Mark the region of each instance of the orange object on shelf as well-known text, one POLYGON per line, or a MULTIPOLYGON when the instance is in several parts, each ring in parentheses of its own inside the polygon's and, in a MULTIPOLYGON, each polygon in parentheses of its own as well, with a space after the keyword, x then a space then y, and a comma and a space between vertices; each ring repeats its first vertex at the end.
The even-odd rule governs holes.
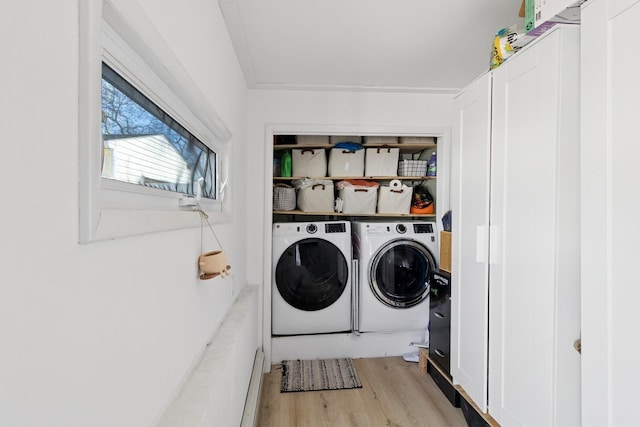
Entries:
POLYGON ((412 206, 411 205, 410 212, 410 213, 419 214, 430 214, 434 213, 434 207, 433 203, 428 206, 423 208, 419 208, 412 206))

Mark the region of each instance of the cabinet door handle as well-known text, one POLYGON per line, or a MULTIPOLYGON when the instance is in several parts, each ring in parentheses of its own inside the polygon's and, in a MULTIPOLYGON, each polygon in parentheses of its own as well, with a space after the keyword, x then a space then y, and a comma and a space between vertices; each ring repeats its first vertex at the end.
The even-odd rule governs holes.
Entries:
POLYGON ((577 339, 573 344, 576 351, 581 354, 581 339, 577 339))
POLYGON ((439 312, 436 312, 434 313, 435 317, 441 318, 441 319, 445 318, 445 315, 439 312))
POLYGON ((434 349, 435 354, 439 356, 440 357, 446 357, 446 354, 440 350, 438 349, 434 349))
POLYGON ((359 261, 356 259, 352 259, 352 284, 351 307, 351 329, 355 336, 359 335, 359 296, 358 292, 359 284, 359 267, 358 269, 359 261))

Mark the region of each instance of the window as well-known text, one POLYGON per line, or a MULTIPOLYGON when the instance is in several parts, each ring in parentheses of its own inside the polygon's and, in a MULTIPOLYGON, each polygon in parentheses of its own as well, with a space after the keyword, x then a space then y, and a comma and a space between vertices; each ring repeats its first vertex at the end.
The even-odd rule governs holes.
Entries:
POLYGON ((185 198, 201 196, 200 203, 213 223, 229 222, 231 217, 228 177, 230 132, 199 87, 137 3, 108 0, 84 0, 79 3, 80 45, 79 72, 79 241, 83 243, 153 232, 200 226, 200 218, 188 204, 181 203, 185 198))
POLYGON ((102 177, 129 183, 147 186, 194 196, 217 199, 215 178, 216 154, 186 129, 107 65, 102 63, 101 105, 101 126, 103 145, 102 177))

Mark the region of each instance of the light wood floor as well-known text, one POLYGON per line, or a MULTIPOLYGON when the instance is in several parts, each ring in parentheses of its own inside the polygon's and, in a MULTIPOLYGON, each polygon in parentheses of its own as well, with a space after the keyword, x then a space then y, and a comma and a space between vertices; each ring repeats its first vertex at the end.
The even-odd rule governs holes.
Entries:
POLYGON ((372 426, 467 427, 460 408, 454 408, 441 392, 428 374, 420 374, 417 363, 406 362, 400 357, 387 357, 385 358, 354 359, 354 364, 363 387, 359 389, 287 393, 280 393, 281 375, 280 365, 273 365, 270 373, 264 375, 258 418, 258 426, 290 427, 309 426, 372 426))

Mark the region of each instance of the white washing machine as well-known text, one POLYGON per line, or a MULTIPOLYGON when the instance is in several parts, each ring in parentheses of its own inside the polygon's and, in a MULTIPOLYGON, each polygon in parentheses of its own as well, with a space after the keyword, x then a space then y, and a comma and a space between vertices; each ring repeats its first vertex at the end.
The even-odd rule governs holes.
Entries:
POLYGON ((352 295, 351 275, 352 255, 350 222, 345 221, 331 222, 297 222, 273 224, 272 295, 272 335, 297 335, 340 332, 351 331, 352 295))
POLYGON ((429 320, 429 281, 432 274, 437 267, 437 236, 435 223, 429 222, 352 222, 354 258, 358 259, 358 297, 355 329, 361 332, 378 332, 419 330, 426 331, 429 320))

